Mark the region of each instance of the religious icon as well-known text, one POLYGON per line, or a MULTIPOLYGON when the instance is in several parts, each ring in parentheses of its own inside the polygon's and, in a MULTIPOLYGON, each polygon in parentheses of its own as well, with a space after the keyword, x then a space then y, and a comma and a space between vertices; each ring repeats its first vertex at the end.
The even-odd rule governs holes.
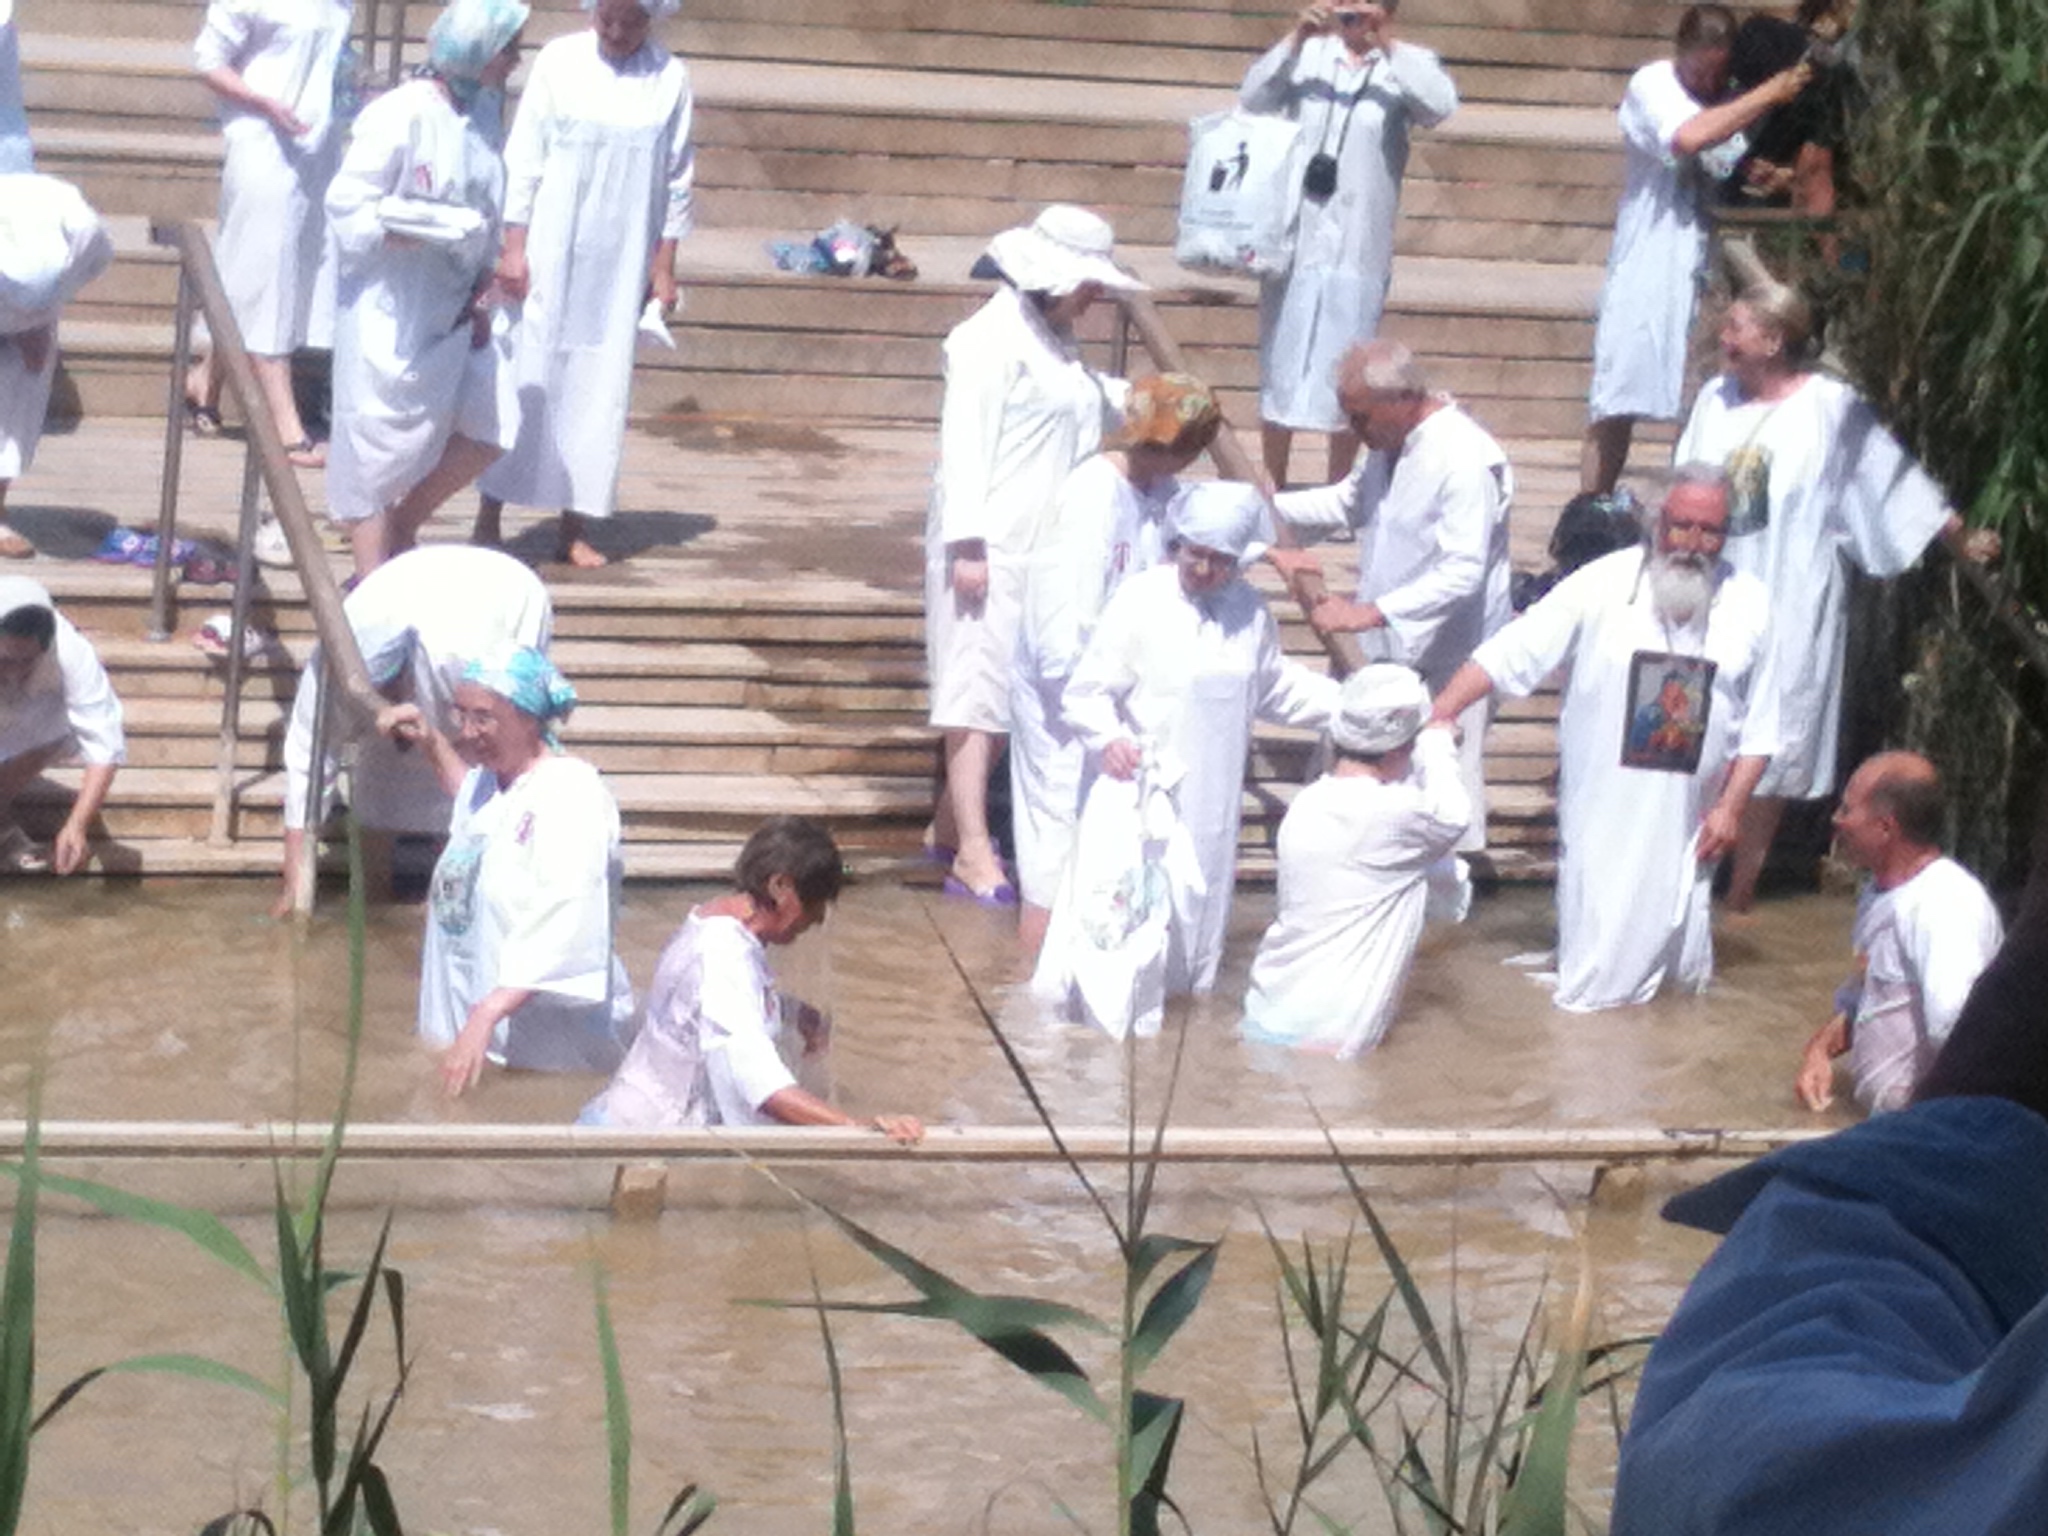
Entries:
POLYGON ((1651 652, 1636 652, 1630 664, 1625 735, 1620 760, 1624 767, 1689 774, 1698 770, 1712 704, 1712 686, 1717 664, 1703 657, 1651 652))
POLYGON ((1726 528, 1727 536, 1732 538, 1763 532, 1769 523, 1769 482, 1771 455, 1765 448, 1748 443, 1728 455, 1724 466, 1727 477, 1729 513, 1726 528))

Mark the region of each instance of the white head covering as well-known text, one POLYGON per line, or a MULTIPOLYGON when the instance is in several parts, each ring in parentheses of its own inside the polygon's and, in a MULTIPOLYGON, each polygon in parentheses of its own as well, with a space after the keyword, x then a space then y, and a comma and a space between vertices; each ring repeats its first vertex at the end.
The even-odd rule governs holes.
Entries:
POLYGON ((1343 751, 1370 756, 1394 751, 1414 740, 1428 720, 1432 701, 1426 686, 1412 668, 1392 663, 1374 663, 1363 668, 1345 680, 1329 731, 1334 744, 1343 751))
MULTIPOLYGON (((642 9, 654 20, 664 19, 677 13, 682 7, 683 0, 637 0, 642 9)), ((598 0, 580 0, 581 9, 592 12, 596 7, 598 0)))
POLYGON ((4 619, 20 609, 29 608, 55 609, 53 599, 42 585, 26 577, 0 574, 0 619, 4 619))
POLYGON ((1258 558, 1273 536, 1266 495, 1250 483, 1207 480, 1187 486, 1175 498, 1168 509, 1167 524, 1171 538, 1232 556, 1242 565, 1258 558))
POLYGON ((1111 289, 1139 291, 1147 287, 1114 262, 1114 232, 1108 222, 1089 210, 1070 204, 1056 204, 1046 207, 1029 225, 1014 227, 995 236, 987 248, 987 257, 1018 290, 1064 296, 1090 280, 1111 289))
POLYGON ((475 81, 522 29, 530 16, 529 7, 520 0, 450 0, 428 29, 429 65, 442 76, 464 81, 475 81))

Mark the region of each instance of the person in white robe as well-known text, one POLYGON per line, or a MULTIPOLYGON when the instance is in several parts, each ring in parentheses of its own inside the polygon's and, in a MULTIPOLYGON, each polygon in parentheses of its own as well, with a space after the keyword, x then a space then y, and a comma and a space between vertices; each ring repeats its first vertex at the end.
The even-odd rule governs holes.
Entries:
MULTIPOLYGON (((1367 656, 1412 666, 1432 690, 1441 689, 1481 641, 1511 618, 1508 518, 1514 493, 1513 473, 1501 446, 1447 394, 1433 390, 1421 362, 1399 342, 1374 341, 1348 351, 1339 370, 1339 396, 1369 454, 1349 476, 1331 486, 1279 494, 1274 505, 1297 537, 1313 538, 1348 526, 1360 535, 1356 599, 1325 596, 1310 616, 1320 633, 1357 632, 1367 656)), ((1461 769, 1473 812, 1459 845, 1461 853, 1486 847, 1484 744, 1492 706, 1482 699, 1459 721, 1461 769)), ((1278 548, 1269 556, 1292 583, 1298 570, 1317 568, 1313 557, 1278 548)))
POLYGON ((1728 903, 1737 912, 1749 909, 1787 802, 1826 797, 1837 787, 1843 668, 1846 651, 1850 565, 1873 577, 1895 576, 1910 567, 1936 538, 1959 560, 1995 559, 2000 541, 1991 530, 1967 530, 1937 485, 1886 430, 1871 405, 1843 380, 1812 371, 1807 360, 1813 337, 1811 309, 1794 289, 1768 282, 1750 287, 1729 309, 1720 334, 1725 371, 1702 388, 1676 449, 1678 460, 1721 464, 1728 472, 1733 500, 1725 559, 1764 582, 1771 599, 1783 738, 1747 810, 1732 861, 1728 903))
POLYGON ((20 78, 19 49, 14 0, 0 0, 0 175, 20 174, 34 170, 34 157, 20 78))
POLYGON ((1856 1100, 1873 1114, 1906 1107, 1956 1025, 1970 991, 2004 942, 2003 924, 1987 891, 1972 873, 1942 853, 1940 843, 1946 812, 1942 783, 1932 763, 1916 753, 1893 751, 1867 759, 1850 778, 1833 819, 1839 856, 1869 874, 1859 897, 1852 938, 1859 969, 1835 995, 1835 1012, 1807 1043, 1795 1086, 1802 1103, 1818 1113, 1833 1104, 1834 1059, 1847 1055, 1856 1100))
POLYGON ((949 333, 945 345, 939 462, 927 519, 925 602, 930 725, 943 732, 944 776, 926 842, 929 858, 949 865, 946 892, 992 906, 1014 906, 1018 900, 989 832, 986 800, 997 749, 1008 732, 1028 564, 1044 538, 1066 475, 1095 453, 1120 414, 1124 385, 1097 374, 1082 360, 1073 326, 1108 290, 1141 287, 1114 262, 1114 233, 1105 221, 1082 207, 1052 205, 1027 224, 997 234, 975 271, 1002 283, 985 305, 949 333))
POLYGON ((1579 1012, 1649 1002, 1668 978, 1680 991, 1702 992, 1712 979, 1710 888, 1715 866, 1733 845, 1742 811, 1778 742, 1768 594, 1760 582, 1721 559, 1728 511, 1727 483, 1718 466, 1681 465, 1661 509, 1652 547, 1619 551, 1583 566, 1481 646, 1436 699, 1433 717, 1451 720, 1493 689, 1524 697, 1561 668, 1567 669, 1560 715, 1558 926, 1555 1004, 1579 1012))
MULTIPOLYGON (((546 652, 552 640, 553 605, 537 574, 507 553, 461 545, 437 545, 411 550, 378 567, 346 596, 343 609, 374 685, 393 702, 412 701, 436 730, 452 739, 458 731, 453 695, 469 662, 508 642, 546 652)), ((317 829, 338 797, 338 742, 326 737, 315 804, 313 753, 322 658, 317 644, 301 674, 283 744, 285 779, 283 859, 275 916, 289 912, 307 851, 309 809, 317 829)), ((360 744, 349 787, 352 808, 367 833, 439 834, 448 829, 452 799, 425 754, 399 750, 379 736, 360 744)))
POLYGON ((1675 420, 1680 416, 1690 329, 1707 253, 1710 201, 1702 192, 1703 152, 1727 145, 1726 172, 1740 156, 1734 138, 1770 110, 1795 98, 1811 76, 1805 61, 1723 102, 1736 23, 1731 12, 1719 5, 1695 5, 1686 11, 1677 30, 1676 58, 1648 64, 1632 75, 1619 111, 1625 158, 1625 181, 1597 315, 1588 427, 1582 450, 1581 490, 1601 494, 1612 493, 1626 464, 1636 418, 1675 420))
POLYGON ((635 1015, 632 989, 613 945, 622 851, 618 804, 595 767, 558 751, 554 727, 574 709, 575 691, 539 650, 506 642, 468 664, 454 695, 457 734, 453 741, 435 729, 417 703, 392 704, 378 718, 381 733, 422 747, 454 801, 447 843, 431 878, 420 986, 417 1032, 441 1052, 440 1077, 446 1093, 457 1096, 476 1083, 487 1060, 525 1070, 611 1073, 630 1042, 635 1015))
POLYGON ((709 1126, 867 1126, 908 1144, 922 1138, 922 1125, 913 1117, 890 1114, 857 1120, 801 1085, 798 1070, 825 1054, 830 1033, 819 1011, 778 992, 767 958, 767 947, 788 945, 824 921, 844 881, 840 851, 822 824, 785 815, 766 822, 751 835, 735 863, 733 891, 692 909, 663 951, 635 1040, 607 1088, 586 1106, 577 1124, 634 1130, 709 1126))
POLYGON ((44 587, 20 576, 0 576, 0 871, 51 871, 66 876, 82 868, 88 855, 91 825, 103 806, 126 753, 122 709, 92 644, 60 613, 44 587), (46 769, 64 761, 83 765, 79 792, 48 850, 36 846, 12 816, 19 794, 46 769))
POLYGON ((1186 374, 1165 374, 1133 380, 1114 446, 1076 467, 1062 485, 1049 528, 1029 561, 1011 698, 1010 762, 1012 823, 1021 902, 1019 942, 1028 954, 1041 944, 1054 892, 1070 852, 1079 808, 1084 751, 1064 723, 1060 696, 1107 600, 1126 579, 1167 560, 1166 512, 1181 488, 1177 475, 1205 451, 1222 424, 1221 410, 1208 386, 1186 374))
MULTIPOLYGON (((309 438, 292 393, 291 356, 311 335, 316 283, 326 243, 323 201, 339 146, 336 100, 353 90, 348 40, 352 0, 211 0, 192 55, 200 78, 218 99, 225 151, 215 252, 227 298, 263 394, 294 465, 319 468, 325 452, 309 438)), ((210 351, 198 360, 186 382, 186 402, 195 422, 216 427, 223 375, 210 351)))
POLYGON ((1397 0, 1315 0, 1285 37, 1253 65, 1241 85, 1240 104, 1250 112, 1284 114, 1300 123, 1304 175, 1291 267, 1262 283, 1260 317, 1260 409, 1265 467, 1274 486, 1286 485, 1292 436, 1297 429, 1330 434, 1326 480, 1339 481, 1349 472, 1360 446, 1335 391, 1335 368, 1347 348, 1376 335, 1390 280, 1397 210, 1412 126, 1433 127, 1457 110, 1458 92, 1433 51, 1393 37, 1397 0))
MULTIPOLYGON (((1257 487, 1206 481, 1186 488, 1171 513, 1175 562, 1133 577, 1112 597, 1062 697, 1066 721, 1088 750, 1090 775, 1129 781, 1144 762, 1153 781, 1168 790, 1179 826, 1192 846, 1193 868, 1176 873, 1164 984, 1165 995, 1212 989, 1223 950, 1233 893, 1247 760, 1255 720, 1319 730, 1327 726, 1339 695, 1336 681, 1286 657, 1265 599, 1243 578, 1242 567, 1269 535, 1268 503, 1257 487)), ((1056 911, 1044 954, 1054 964, 1059 915, 1056 911)))
POLYGON ((496 350, 490 343, 486 293, 496 258, 505 173, 495 145, 470 114, 486 89, 502 86, 519 62, 519 36, 529 9, 515 0, 452 0, 429 29, 427 71, 372 102, 356 119, 325 202, 340 266, 334 365, 335 430, 327 470, 329 517, 348 528, 359 579, 415 542, 418 529, 439 505, 478 476, 504 449, 497 420, 496 350))
POLYGON ((1452 723, 1430 724, 1430 691, 1416 672, 1395 663, 1372 663, 1345 680, 1330 731, 1334 762, 1329 772, 1302 790, 1287 810, 1278 838, 1277 911, 1253 962, 1240 1030, 1247 1039, 1354 1058, 1378 1045, 1394 1018, 1430 909, 1439 904, 1459 919, 1469 901, 1469 884, 1454 851, 1471 809, 1459 770, 1452 723))
POLYGON ((28 559, 36 553, 28 539, 7 524, 6 503, 11 484, 30 468, 44 426, 58 362, 58 323, 65 303, 111 264, 113 244, 101 220, 75 187, 54 177, 25 172, 0 175, 0 559, 28 559))
POLYGON ((676 308, 675 251, 693 223, 692 93, 685 66, 650 36, 653 21, 674 14, 681 0, 582 0, 593 26, 546 44, 534 60, 504 151, 508 182, 498 284, 517 310, 503 337, 499 384, 501 418, 517 431, 511 450, 483 476, 475 542, 500 543, 504 504, 560 509, 557 557, 580 568, 597 568, 607 560, 590 540, 587 520, 608 518, 614 512, 639 325, 650 303, 663 316, 676 308))

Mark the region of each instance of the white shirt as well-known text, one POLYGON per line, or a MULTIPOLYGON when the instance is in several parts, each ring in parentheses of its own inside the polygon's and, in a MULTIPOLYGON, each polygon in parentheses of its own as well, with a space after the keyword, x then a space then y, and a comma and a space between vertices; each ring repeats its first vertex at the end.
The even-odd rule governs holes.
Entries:
MULTIPOLYGON (((122 708, 92 644, 60 613, 56 613, 53 644, 35 663, 19 692, 0 689, 0 763, 54 743, 71 742, 78 760, 89 765, 119 764, 126 760, 122 708)), ((23 606, 52 607, 41 586, 25 578, 0 575, 0 617, 23 606)))
POLYGON ((1077 662, 1109 597, 1128 577, 1161 564, 1167 559, 1166 511, 1181 487, 1177 478, 1166 476, 1141 489, 1127 478, 1108 454, 1097 454, 1077 466, 1063 482, 1048 533, 1030 563, 1019 646, 1020 666, 1026 678, 1036 681, 1063 681, 1077 662))
POLYGON ((1857 1099, 1873 1112, 1903 1108, 1952 1030, 1971 989, 2002 943, 2003 926, 1985 888, 1968 870, 1943 856, 1888 892, 1867 883, 1860 896, 1853 934, 1854 947, 1865 966, 1860 999, 1852 1015, 1850 1061, 1857 1099))
MULTIPOLYGON (((194 47, 194 66, 202 75, 224 67, 235 70, 252 92, 284 103, 304 126, 294 145, 309 156, 324 145, 332 127, 337 65, 347 41, 352 14, 351 0, 212 0, 194 47)), ((274 132, 269 120, 248 107, 222 100, 217 105, 226 136, 274 132)))
POLYGON ((1361 531, 1357 600, 1376 604, 1386 619, 1392 658, 1416 668, 1434 689, 1442 686, 1476 646, 1511 617, 1508 521, 1514 481, 1505 453, 1490 435, 1448 397, 1416 425, 1396 454, 1368 451, 1345 480, 1322 488, 1282 493, 1275 500, 1280 516, 1300 531, 1321 533, 1348 525, 1361 531))

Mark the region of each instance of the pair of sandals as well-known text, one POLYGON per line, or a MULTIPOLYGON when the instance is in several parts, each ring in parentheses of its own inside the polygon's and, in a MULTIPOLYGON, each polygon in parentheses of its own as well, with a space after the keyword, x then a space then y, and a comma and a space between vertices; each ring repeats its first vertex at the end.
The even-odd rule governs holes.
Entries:
MULTIPOLYGON (((188 398, 185 402, 185 417, 188 430, 196 437, 208 439, 220 437, 227 428, 218 409, 188 398)), ((286 457, 295 467, 309 469, 323 468, 326 462, 326 445, 307 435, 295 443, 286 445, 286 457)))

